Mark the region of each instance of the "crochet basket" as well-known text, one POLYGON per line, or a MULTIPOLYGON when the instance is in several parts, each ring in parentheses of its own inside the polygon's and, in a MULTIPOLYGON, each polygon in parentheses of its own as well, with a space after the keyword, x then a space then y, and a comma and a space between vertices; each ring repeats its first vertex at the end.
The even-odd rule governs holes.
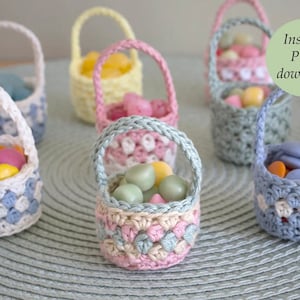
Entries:
MULTIPOLYGON (((39 143, 42 139, 45 132, 47 116, 47 106, 45 92, 45 68, 43 54, 40 42, 34 33, 20 24, 8 21, 0 21, 0 29, 8 29, 19 33, 25 36, 30 41, 34 56, 35 77, 27 77, 23 79, 29 87, 33 88, 33 93, 28 97, 22 100, 16 102, 16 104, 21 111, 31 129, 36 143, 39 143)), ((17 129, 9 117, 2 111, 0 111, 0 134, 17 135, 17 129)))
POLYGON ((10 146, 18 144, 23 147, 25 155, 27 155, 27 162, 17 174, 4 180, 0 180, 0 237, 7 236, 17 233, 33 225, 39 218, 41 214, 41 196, 42 183, 39 172, 39 163, 32 133, 20 111, 16 105, 4 89, 0 88, 0 107, 6 112, 17 127, 18 136, 3 134, 0 137, 0 144, 10 146))
MULTIPOLYGON (((110 118, 111 113, 115 111, 123 111, 123 102, 113 104, 105 105, 103 94, 104 94, 103 81, 100 77, 102 66, 111 54, 123 50, 133 48, 140 50, 149 55, 155 60, 163 74, 167 93, 167 100, 161 100, 158 110, 163 104, 167 113, 158 119, 163 122, 176 127, 178 120, 178 109, 175 90, 170 72, 166 63, 162 56, 157 51, 147 44, 141 41, 135 40, 123 40, 106 49, 98 60, 94 72, 94 82, 96 98, 96 126, 99 134, 113 122, 110 118)), ((117 137, 107 149, 106 154, 104 159, 106 167, 108 173, 125 170, 133 164, 161 160, 165 160, 168 164, 173 165, 176 154, 176 144, 172 142, 155 132, 147 132, 141 130, 139 131, 129 131, 117 137)))
MULTIPOLYGON (((231 89, 238 87, 243 88, 253 85, 249 82, 222 82, 218 77, 216 67, 216 60, 215 53, 219 40, 223 33, 235 26, 243 24, 247 24, 255 26, 263 30, 267 36, 272 36, 269 30, 260 20, 244 18, 245 19, 232 19, 223 24, 217 32, 215 33, 211 43, 210 54, 209 83, 212 97, 211 110, 211 128, 213 141, 216 155, 223 160, 240 165, 248 165, 253 162, 255 129, 256 116, 259 109, 255 107, 243 108, 237 108, 227 104, 223 99, 227 96, 231 89)), ((270 144, 278 143, 285 140, 289 132, 290 124, 291 108, 290 97, 286 95, 274 104, 270 109, 270 113, 266 121, 266 128, 265 143, 270 144)), ((274 88, 270 84, 269 88, 274 88)))
MULTIPOLYGON (((265 58, 267 45, 270 37, 266 34, 262 34, 261 55, 256 57, 245 58, 241 58, 234 60, 224 60, 218 57, 216 57, 216 62, 217 74, 222 81, 246 81, 256 83, 271 83, 272 81, 271 77, 270 77, 266 66, 266 62, 265 58)), ((245 3, 253 7, 257 14, 259 19, 266 25, 269 26, 268 18, 262 6, 258 0, 226 0, 220 7, 218 11, 212 28, 211 37, 213 37, 214 33, 218 31, 223 21, 224 15, 232 6, 241 3, 245 3)), ((209 64, 209 51, 207 51, 205 57, 206 70, 205 76, 207 79, 209 64)), ((206 89, 206 102, 210 102, 209 88, 207 84, 206 89)), ((216 56, 218 46, 213 54, 216 56)))
POLYGON ((264 146, 264 142, 266 115, 272 104, 280 97, 286 93, 278 89, 272 93, 259 112, 257 120, 256 139, 255 154, 256 152, 255 162, 253 170, 254 182, 255 190, 254 195, 254 204, 257 221, 262 228, 271 235, 279 237, 286 240, 300 241, 300 183, 294 180, 279 177, 269 172, 266 166, 273 161, 273 158, 278 151, 280 145, 272 145, 264 146))
MULTIPOLYGON (((98 187, 96 214, 96 220, 98 236, 100 240, 100 249, 105 258, 117 265, 124 268, 134 270, 150 270, 166 268, 176 264, 183 260, 193 245, 199 230, 200 214, 200 196, 202 173, 202 165, 197 151, 184 133, 169 125, 154 118, 135 116, 120 119, 106 128, 98 138, 94 151, 94 165, 98 187), (104 162, 105 150, 115 136, 134 129, 154 131, 173 141, 181 148, 191 171, 190 179, 185 178, 190 185, 187 198, 181 201, 175 201, 164 204, 156 204, 145 203, 132 205, 122 201, 117 200, 110 195, 110 191, 114 188, 120 179, 117 175, 107 178, 104 162)), ((179 171, 182 168, 178 166, 179 171)))
MULTIPOLYGON (((93 83, 92 79, 85 76, 80 73, 80 69, 83 59, 81 52, 79 41, 81 28, 86 21, 93 16, 101 15, 110 17, 117 22, 128 39, 135 39, 135 36, 127 20, 117 12, 107 8, 101 7, 95 7, 84 12, 80 15, 74 24, 72 30, 72 35, 71 44, 72 54, 70 66, 70 76, 71 98, 76 114, 80 119, 89 123, 95 123, 95 99, 93 83)), ((118 77, 103 79, 104 99, 105 103, 115 103, 120 101, 126 92, 131 92, 142 93, 142 64, 136 51, 132 50, 130 54, 132 62, 132 68, 126 73, 118 77)), ((94 35, 97 39, 97 34, 93 34, 94 35)))

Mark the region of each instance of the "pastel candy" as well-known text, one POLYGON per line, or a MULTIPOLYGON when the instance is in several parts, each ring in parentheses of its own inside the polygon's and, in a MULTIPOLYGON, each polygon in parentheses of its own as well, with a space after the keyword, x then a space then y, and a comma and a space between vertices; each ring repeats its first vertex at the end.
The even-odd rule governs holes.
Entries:
POLYGON ((119 69, 115 68, 103 68, 101 74, 101 78, 103 79, 114 78, 118 77, 122 75, 122 73, 119 69))
POLYGON ((282 143, 280 147, 280 150, 284 152, 285 154, 296 157, 300 157, 300 142, 284 142, 286 143, 282 143))
POLYGON ((235 88, 233 89, 229 92, 229 96, 233 95, 237 95, 241 97, 244 92, 243 89, 239 88, 235 88))
POLYGON ((152 198, 150 199, 149 203, 156 204, 164 204, 168 202, 164 199, 162 197, 160 194, 154 194, 152 198))
POLYGON ((300 169, 300 157, 289 156, 289 155, 284 154, 280 156, 280 160, 290 169, 300 169))
POLYGON ((139 164, 132 167, 126 172, 125 177, 126 181, 133 184, 137 185, 142 191, 146 191, 150 189, 154 185, 155 181, 155 172, 153 166, 150 164, 139 164))
POLYGON ((20 170, 22 167, 26 162, 24 155, 23 155, 19 152, 16 150, 12 148, 5 148, 0 150, 0 164, 8 164, 14 166, 20 170))
POLYGON ((260 51, 257 47, 250 45, 243 47, 239 53, 240 57, 247 58, 256 57, 260 56, 260 51))
POLYGON ((233 42, 233 38, 231 34, 229 33, 224 33, 221 38, 219 44, 219 45, 221 49, 225 49, 229 48, 232 44, 233 42))
POLYGON ((227 104, 237 108, 242 108, 242 104, 240 96, 236 95, 232 95, 225 98, 224 102, 227 103, 227 104))
POLYGON ((287 174, 285 178, 293 180, 300 180, 300 169, 295 169, 293 170, 292 170, 287 174))
POLYGON ((187 190, 187 184, 183 179, 176 175, 170 175, 162 180, 159 186, 159 194, 167 201, 178 201, 182 200, 186 198, 187 190))
POLYGON ((152 197, 154 195, 158 193, 158 189, 157 186, 154 185, 153 187, 148 190, 143 192, 143 202, 149 202, 149 201, 152 197))
MULTIPOLYGON (((81 66, 81 73, 87 73, 91 71, 93 71, 95 64, 97 60, 100 55, 100 53, 95 51, 92 51, 88 53, 83 60, 81 66)), ((91 73, 92 75, 92 72, 91 73)))
POLYGON ((228 49, 233 51, 236 52, 239 56, 240 54, 240 53, 244 48, 245 46, 244 45, 234 44, 228 49))
POLYGON ((125 54, 118 52, 113 54, 107 59, 107 60, 103 66, 103 69, 107 69, 105 68, 112 69, 119 69, 121 73, 123 73, 128 72, 128 71, 131 67, 131 62, 129 58, 125 54))
POLYGON ((131 101, 127 104, 127 114, 128 116, 135 115, 148 116, 152 116, 152 107, 150 102, 145 99, 141 98, 139 100, 138 98, 135 102, 131 101))
POLYGON ((234 38, 233 42, 234 44, 245 45, 249 45, 253 43, 253 37, 250 35, 246 33, 237 33, 234 38))
POLYGON ((275 161, 270 164, 267 168, 269 172, 282 178, 285 177, 285 176, 287 172, 285 164, 281 161, 275 161))
POLYGON ((141 96, 135 93, 131 92, 128 92, 124 94, 123 99, 123 105, 126 110, 127 110, 127 108, 130 103, 134 103, 143 97, 141 97, 141 96))
POLYGON ((124 184, 116 188, 112 195, 115 198, 120 201, 124 201, 130 204, 138 204, 143 202, 143 196, 142 192, 139 187, 133 184, 124 184))
POLYGON ((221 59, 228 60, 235 60, 239 58, 239 56, 235 51, 231 50, 227 50, 223 52, 220 56, 221 59))
POLYGON ((251 106, 258 107, 262 105, 264 98, 264 90, 257 86, 250 86, 244 90, 244 92, 242 96, 242 106, 246 108, 251 106))
POLYGON ((7 164, 0 164, 0 180, 4 180, 5 179, 13 176, 19 172, 18 168, 17 168, 14 166, 7 164))
POLYGON ((155 171, 155 185, 158 186, 164 178, 168 176, 173 174, 173 170, 172 169, 166 162, 162 161, 156 161, 151 163, 155 171))

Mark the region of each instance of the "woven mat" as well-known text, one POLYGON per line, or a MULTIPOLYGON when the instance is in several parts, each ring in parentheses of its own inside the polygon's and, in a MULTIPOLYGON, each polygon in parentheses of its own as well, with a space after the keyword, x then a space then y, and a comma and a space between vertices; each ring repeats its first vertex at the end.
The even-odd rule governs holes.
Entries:
MULTIPOLYGON (((96 237, 94 219, 95 195, 95 181, 90 159, 91 150, 96 138, 95 128, 80 122, 75 117, 70 103, 69 88, 68 61, 56 61, 47 63, 47 94, 49 106, 49 116, 46 135, 43 142, 38 146, 41 171, 44 183, 43 214, 39 222, 28 230, 17 235, 0 239, 0 299, 102 299, 266 299, 300 299, 300 249, 298 244, 279 240, 264 233, 257 225, 253 211, 251 187, 251 174, 249 169, 223 163, 214 156, 210 133, 209 109, 203 104, 202 64, 200 58, 168 57, 168 62, 173 75, 180 108, 180 129, 186 132, 196 145, 204 165, 204 178, 201 196, 202 215, 201 222, 201 233, 194 248, 181 264, 164 271, 136 272, 123 270, 107 262, 100 254, 96 237)), ((165 94, 161 76, 153 62, 143 56, 145 76, 144 80, 145 92, 146 97, 161 97, 165 94)), ((300 103, 297 99, 293 104, 294 108, 293 130, 291 138, 300 140, 300 123, 296 118, 300 112, 300 103)), ((23 66, 9 69, 25 75, 32 70, 32 66, 23 66)))

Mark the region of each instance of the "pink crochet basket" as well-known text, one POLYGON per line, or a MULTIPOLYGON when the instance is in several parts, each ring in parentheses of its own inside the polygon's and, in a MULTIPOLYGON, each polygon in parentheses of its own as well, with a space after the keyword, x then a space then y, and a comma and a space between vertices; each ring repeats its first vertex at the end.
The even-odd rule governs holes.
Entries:
MULTIPOLYGON (((262 35, 261 53, 259 56, 247 58, 239 58, 235 60, 225 60, 217 57, 217 72, 218 76, 221 80, 226 82, 230 81, 244 81, 256 83, 272 83, 272 80, 267 70, 265 57, 267 44, 270 38, 265 34, 262 35)), ((269 21, 264 9, 258 0, 226 0, 220 7, 216 15, 215 21, 212 28, 211 37, 219 29, 222 24, 224 15, 233 5, 240 3, 246 3, 253 7, 257 14, 259 19, 266 25, 269 26, 269 21)), ((210 95, 208 85, 208 79, 209 51, 209 46, 205 54, 205 63, 206 67, 205 74, 206 82, 205 91, 206 95, 205 99, 208 104, 210 101, 210 95)))
MULTIPOLYGON (((172 126, 177 127, 178 117, 178 108, 175 91, 171 75, 167 65, 160 53, 144 42, 137 40, 122 40, 103 51, 95 66, 93 77, 96 99, 96 126, 99 134, 108 126, 113 122, 111 115, 127 116, 124 109, 124 101, 106 105, 104 101, 100 75, 103 65, 110 55, 117 52, 133 48, 140 50, 149 55, 155 60, 163 74, 167 93, 167 100, 156 99, 151 101, 151 104, 153 112, 152 116, 172 126)), ((104 159, 106 170, 108 174, 123 172, 131 166, 137 163, 142 163, 162 160, 173 166, 176 154, 176 144, 155 132, 148 132, 144 130, 132 131, 118 135, 107 149, 104 159)))

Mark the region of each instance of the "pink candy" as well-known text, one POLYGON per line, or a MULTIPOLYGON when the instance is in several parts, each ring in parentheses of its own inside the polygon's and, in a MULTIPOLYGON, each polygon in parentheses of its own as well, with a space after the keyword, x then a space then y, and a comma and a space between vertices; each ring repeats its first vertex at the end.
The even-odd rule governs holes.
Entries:
POLYGON ((238 108, 242 108, 242 104, 240 96, 236 95, 230 95, 232 96, 228 96, 224 101, 226 101, 224 102, 234 107, 238 108))
POLYGON ((159 194, 154 194, 150 200, 149 203, 156 204, 162 204, 167 203, 167 201, 163 199, 161 195, 159 194))
POLYGON ((16 150, 12 148, 5 148, 0 150, 0 164, 8 164, 14 166, 20 170, 22 167, 26 162, 25 156, 16 150))
POLYGON ((160 118, 167 115, 168 113, 165 101, 160 99, 155 99, 151 101, 151 104, 153 113, 153 117, 160 118))
POLYGON ((239 53, 240 57, 245 58, 258 57, 260 55, 260 51, 257 47, 250 45, 246 45, 248 46, 243 46, 243 47, 240 51, 239 53))
POLYGON ((152 116, 152 107, 150 102, 138 95, 134 93, 128 93, 126 94, 125 94, 123 99, 124 103, 124 107, 126 111, 128 116, 133 115, 152 116))
POLYGON ((240 57, 240 54, 242 50, 244 47, 243 45, 235 44, 233 45, 228 49, 235 51, 240 57))

